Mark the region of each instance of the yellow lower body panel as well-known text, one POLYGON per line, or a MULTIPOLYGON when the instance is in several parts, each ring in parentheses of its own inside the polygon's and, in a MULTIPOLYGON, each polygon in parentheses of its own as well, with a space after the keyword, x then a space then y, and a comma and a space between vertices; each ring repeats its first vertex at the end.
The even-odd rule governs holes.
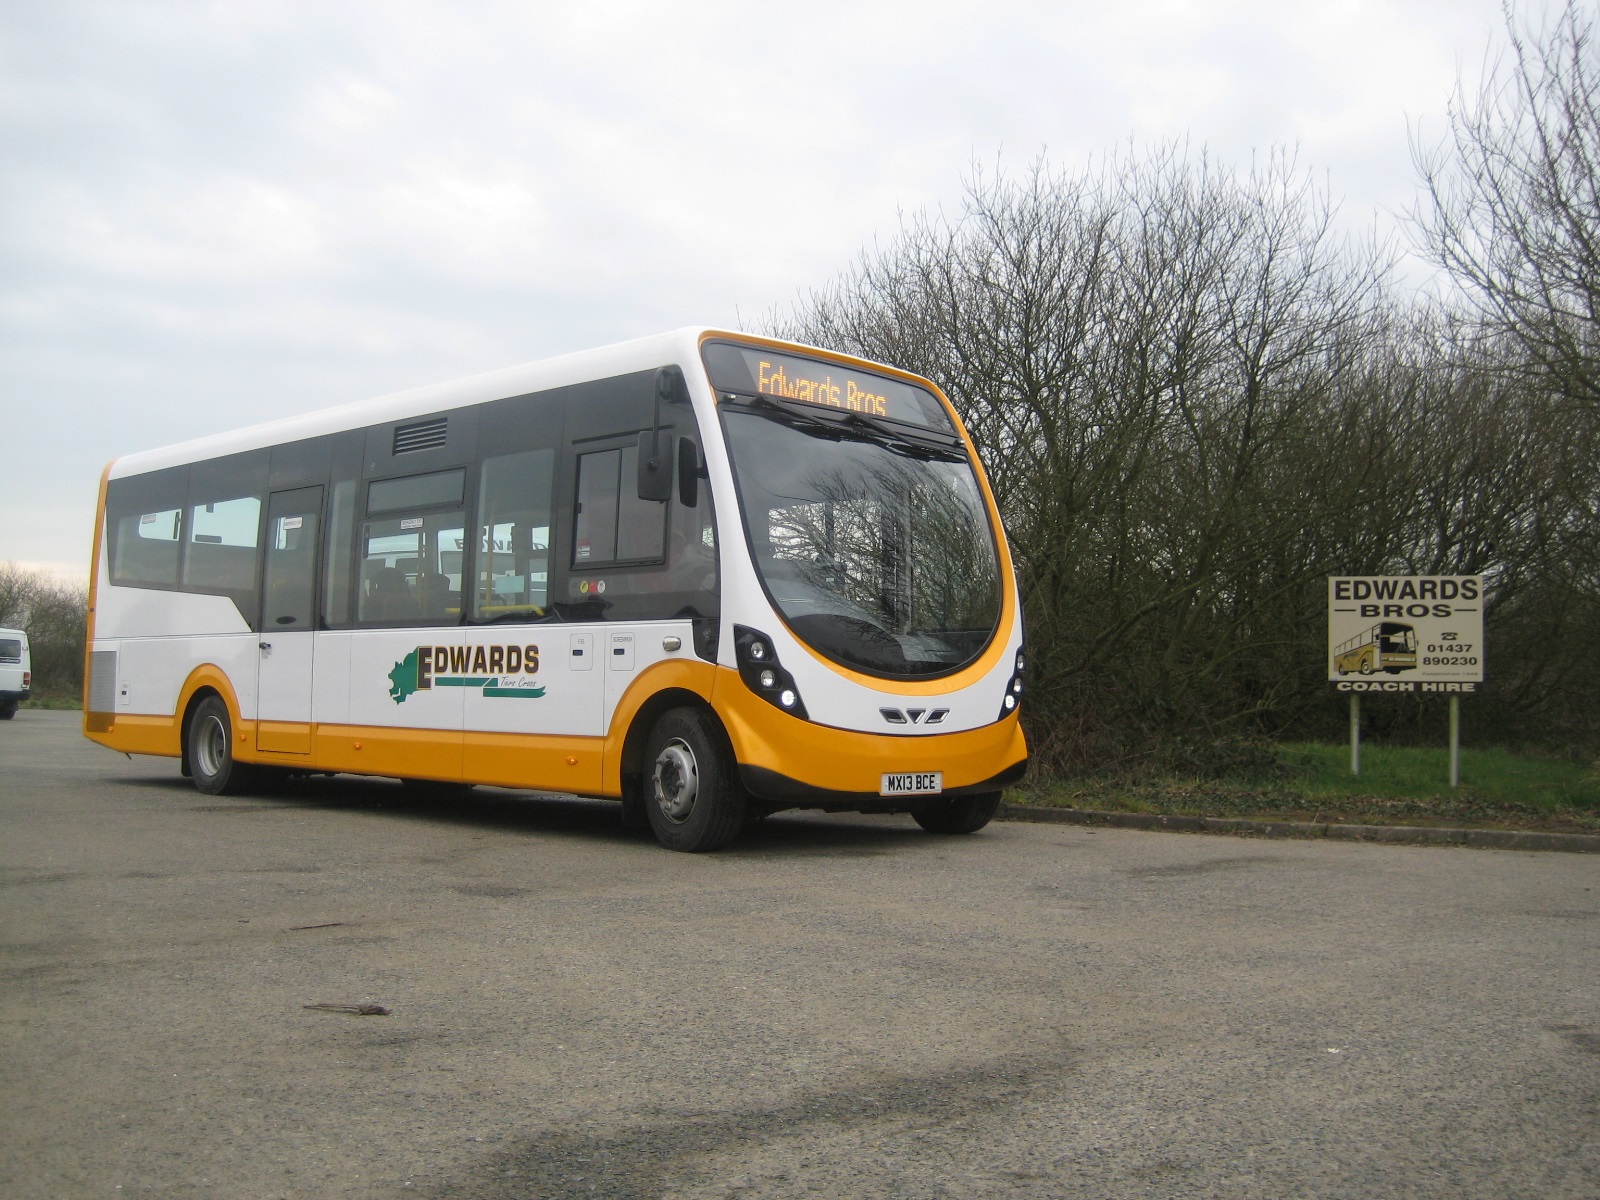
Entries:
POLYGON ((256 746, 260 751, 287 754, 308 755, 312 749, 313 727, 310 723, 257 721, 256 726, 256 746))
POLYGON ((592 738, 469 732, 465 738, 465 777, 475 783, 591 795, 602 794, 604 739, 592 738))
MULTIPOLYGON (((303 764, 309 769, 325 771, 451 781, 461 781, 463 739, 460 731, 332 725, 313 725, 312 751, 303 764)), ((274 757, 264 754, 249 755, 249 761, 272 762, 274 757)))
MULTIPOLYGON (((601 793, 606 739, 355 726, 270 724, 247 721, 236 722, 234 756, 238 761, 306 770, 477 783, 593 795, 601 793), (288 747, 302 745, 305 752, 293 752, 288 747)), ((181 730, 178 716, 119 715, 97 721, 85 734, 94 741, 120 752, 176 757, 181 755, 181 730)))
MULTIPOLYGON (((648 699, 669 687, 708 700, 724 724, 739 764, 777 774, 795 785, 832 792, 876 795, 885 772, 941 771, 945 791, 977 787, 1026 761, 1027 747, 1016 715, 975 730, 916 736, 898 736, 840 730, 790 716, 750 692, 735 671, 696 661, 673 661, 643 671, 614 714, 611 731, 605 738, 336 725, 301 725, 236 722, 235 756, 242 762, 282 765, 305 770, 452 781, 593 795, 620 796, 622 747, 631 722, 648 699), (304 745, 306 752, 287 752, 304 745)), ((116 751, 174 757, 181 755, 180 716, 97 714, 95 723, 85 722, 86 736, 116 751)))
POLYGON ((86 717, 85 736, 118 752, 174 757, 181 754, 181 740, 178 721, 176 717, 144 715, 89 714, 96 719, 91 723, 86 717))

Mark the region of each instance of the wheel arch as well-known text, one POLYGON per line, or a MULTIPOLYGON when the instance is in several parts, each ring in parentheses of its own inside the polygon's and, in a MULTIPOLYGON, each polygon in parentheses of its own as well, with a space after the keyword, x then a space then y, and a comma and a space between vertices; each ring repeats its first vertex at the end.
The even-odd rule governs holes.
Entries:
POLYGON ((215 696, 221 699, 228 711, 234 730, 234 746, 236 758, 242 736, 241 726, 242 720, 237 696, 226 674, 213 664, 205 664, 193 670, 180 691, 176 715, 177 719, 181 770, 184 776, 189 776, 189 734, 191 719, 195 708, 209 696, 215 696))
POLYGON ((675 708, 692 708, 707 716, 728 757, 730 764, 735 764, 731 740, 720 718, 711 704, 700 693, 672 686, 657 692, 644 702, 634 714, 624 738, 618 762, 619 777, 624 791, 643 774, 645 749, 650 732, 661 715, 675 708))

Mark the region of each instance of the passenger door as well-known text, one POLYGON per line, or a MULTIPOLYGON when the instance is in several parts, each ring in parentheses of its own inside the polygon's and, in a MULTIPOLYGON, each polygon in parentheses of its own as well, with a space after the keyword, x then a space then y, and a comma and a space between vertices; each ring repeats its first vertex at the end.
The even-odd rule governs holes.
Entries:
POLYGON ((310 754, 317 569, 320 552, 322 486, 272 493, 269 498, 258 649, 260 660, 257 688, 258 727, 257 749, 279 753, 310 754))

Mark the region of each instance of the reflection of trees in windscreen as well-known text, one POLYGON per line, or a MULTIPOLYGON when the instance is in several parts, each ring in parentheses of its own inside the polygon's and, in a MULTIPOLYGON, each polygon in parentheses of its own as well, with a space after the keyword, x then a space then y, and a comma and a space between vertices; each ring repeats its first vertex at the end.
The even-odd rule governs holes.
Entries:
POLYGON ((838 469, 809 476, 804 490, 815 499, 772 509, 768 519, 774 558, 816 590, 835 595, 873 615, 890 631, 986 629, 993 625, 997 579, 993 547, 974 491, 966 480, 930 472, 920 464, 894 464, 867 475, 838 469))

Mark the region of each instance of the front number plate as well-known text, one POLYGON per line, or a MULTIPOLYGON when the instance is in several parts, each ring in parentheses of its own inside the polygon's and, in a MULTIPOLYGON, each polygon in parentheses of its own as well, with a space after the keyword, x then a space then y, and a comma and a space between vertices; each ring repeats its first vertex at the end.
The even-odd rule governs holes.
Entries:
POLYGON ((889 796, 937 794, 942 792, 942 772, 909 772, 905 773, 886 773, 881 776, 880 795, 889 796))

